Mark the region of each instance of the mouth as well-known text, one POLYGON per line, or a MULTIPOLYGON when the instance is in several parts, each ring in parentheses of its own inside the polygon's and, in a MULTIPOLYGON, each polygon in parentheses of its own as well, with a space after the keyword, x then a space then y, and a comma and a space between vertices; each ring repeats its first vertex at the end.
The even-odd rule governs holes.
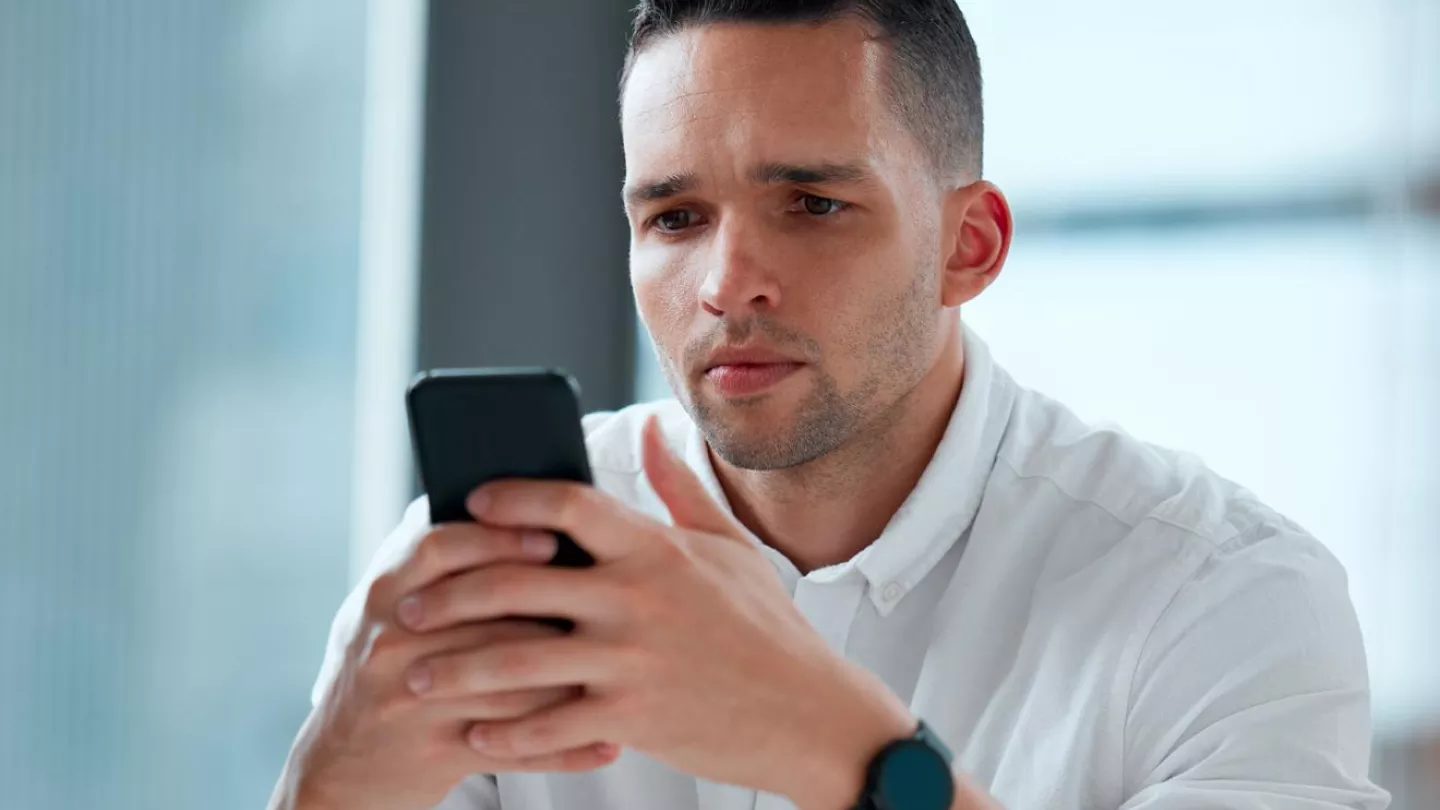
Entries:
POLYGON ((727 398, 752 397, 766 392, 802 369, 805 364, 793 361, 774 362, 727 362, 711 366, 705 373, 704 378, 718 393, 727 398))

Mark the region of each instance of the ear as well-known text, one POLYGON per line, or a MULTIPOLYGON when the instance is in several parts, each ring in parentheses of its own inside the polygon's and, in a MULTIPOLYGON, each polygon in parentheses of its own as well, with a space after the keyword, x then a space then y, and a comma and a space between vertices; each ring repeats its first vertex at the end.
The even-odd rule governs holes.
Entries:
POLYGON ((998 187, 987 181, 978 181, 950 192, 946 198, 942 224, 944 239, 942 302, 945 307, 958 307, 974 299, 997 278, 1005 262, 1013 237, 1013 217, 1008 202, 998 187))

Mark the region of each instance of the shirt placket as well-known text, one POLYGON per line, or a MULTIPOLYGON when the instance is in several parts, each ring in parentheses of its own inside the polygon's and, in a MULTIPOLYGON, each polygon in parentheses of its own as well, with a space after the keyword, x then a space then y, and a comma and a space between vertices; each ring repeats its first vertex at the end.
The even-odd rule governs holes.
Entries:
MULTIPOLYGON (((797 607, 831 648, 844 656, 856 614, 865 592, 865 579, 853 569, 835 581, 819 581, 805 577, 796 584, 794 600, 797 607)), ((756 793, 753 810, 795 810, 795 805, 784 797, 766 793, 756 793)))

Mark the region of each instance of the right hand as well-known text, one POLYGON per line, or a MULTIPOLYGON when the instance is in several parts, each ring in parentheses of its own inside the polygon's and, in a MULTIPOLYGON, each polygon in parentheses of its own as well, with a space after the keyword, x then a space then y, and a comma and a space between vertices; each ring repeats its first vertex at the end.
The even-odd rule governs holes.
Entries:
POLYGON ((614 745, 600 744, 522 761, 483 756, 468 745, 464 734, 473 720, 517 718, 578 696, 578 687, 543 688, 519 692, 469 695, 439 704, 417 698, 404 682, 405 671, 417 660, 443 652, 471 649, 488 643, 559 635, 561 631, 531 620, 497 620, 461 626, 439 633, 415 634, 400 626, 396 602, 424 586, 460 572, 497 563, 527 561, 541 565, 553 556, 554 536, 539 535, 546 542, 537 550, 526 550, 521 532, 458 522, 438 526, 426 534, 395 569, 377 578, 368 590, 363 615, 336 676, 299 734, 271 803, 271 808, 370 810, 420 810, 434 806, 465 777, 478 773, 528 771, 588 771, 611 763, 620 753, 614 745))

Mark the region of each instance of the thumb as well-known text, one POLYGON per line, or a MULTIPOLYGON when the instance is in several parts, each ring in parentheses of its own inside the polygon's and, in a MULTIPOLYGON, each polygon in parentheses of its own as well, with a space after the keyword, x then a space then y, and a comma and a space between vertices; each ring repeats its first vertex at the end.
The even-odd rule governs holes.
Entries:
POLYGON ((694 472, 677 457, 667 444, 660 430, 657 416, 648 417, 642 429, 642 457, 644 470, 652 487, 667 508, 676 526, 732 537, 741 536, 734 520, 710 495, 694 472))

